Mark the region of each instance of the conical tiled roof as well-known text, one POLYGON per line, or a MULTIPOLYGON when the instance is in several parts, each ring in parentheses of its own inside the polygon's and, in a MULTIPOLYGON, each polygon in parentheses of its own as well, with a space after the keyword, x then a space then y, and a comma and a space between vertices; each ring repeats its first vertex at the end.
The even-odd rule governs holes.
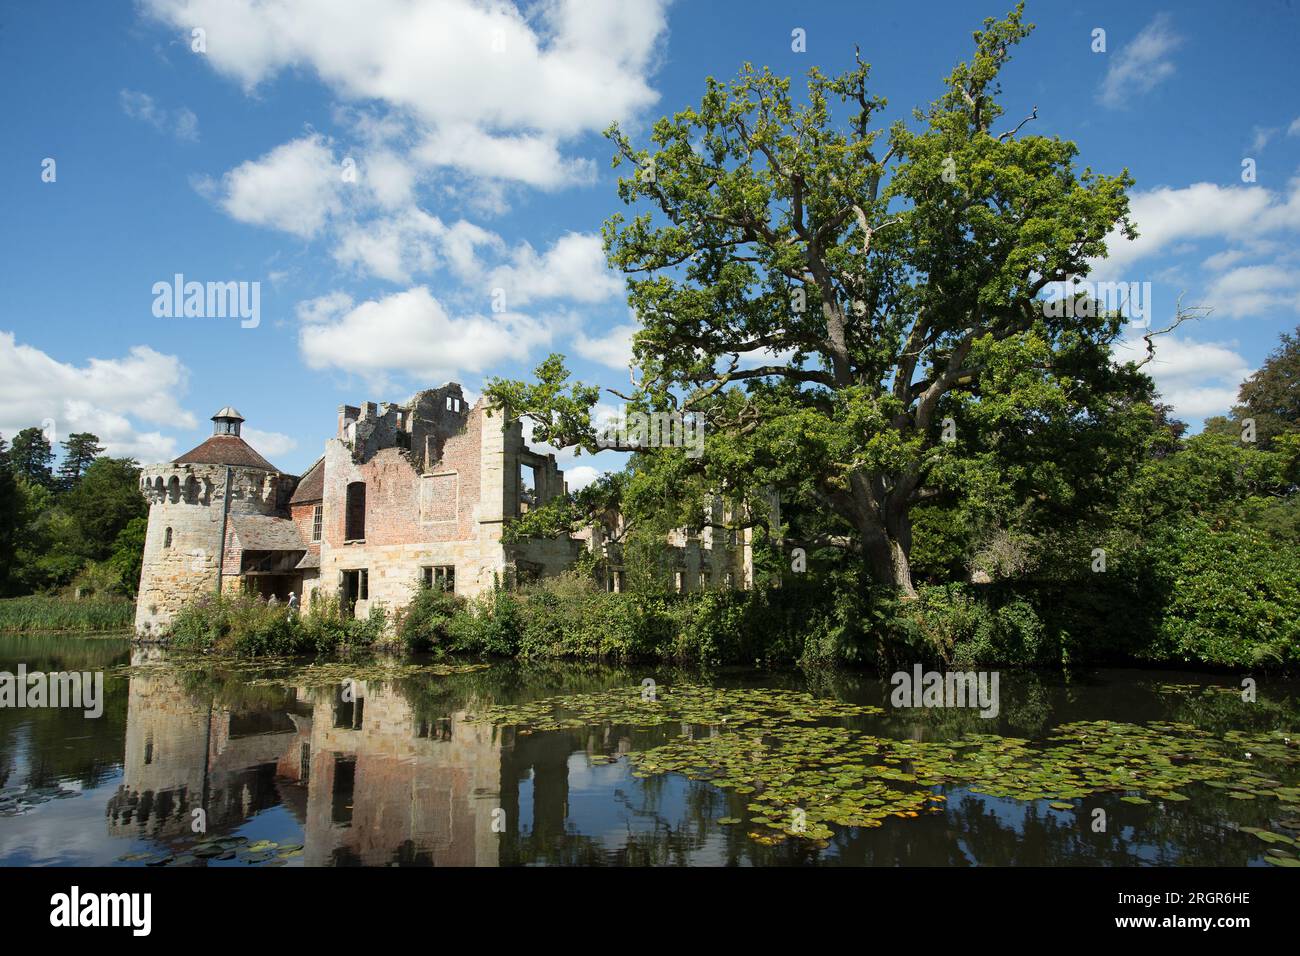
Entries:
POLYGON ((234 435, 213 435, 199 445, 174 460, 175 465, 185 463, 230 465, 256 468, 272 472, 280 472, 278 468, 269 462, 257 452, 241 437, 234 435))

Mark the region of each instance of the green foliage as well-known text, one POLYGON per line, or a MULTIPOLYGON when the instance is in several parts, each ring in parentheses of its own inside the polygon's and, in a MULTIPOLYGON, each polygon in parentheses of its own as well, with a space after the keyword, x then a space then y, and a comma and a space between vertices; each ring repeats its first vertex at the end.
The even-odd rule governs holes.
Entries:
POLYGON ((131 598, 136 597, 142 570, 143 554, 147 530, 147 518, 142 516, 131 519, 117 535, 114 541, 112 553, 107 562, 116 572, 117 580, 116 588, 131 598))
POLYGON ((165 637, 169 646, 189 651, 243 657, 319 654, 344 654, 374 647, 387 632, 388 614, 382 606, 374 605, 366 619, 357 619, 345 613, 337 600, 329 597, 318 597, 301 615, 282 604, 271 604, 253 595, 241 593, 203 596, 184 605, 173 619, 165 637))
POLYGON ((53 631, 104 632, 128 630, 133 624, 135 610, 134 603, 119 597, 103 596, 74 600, 52 596, 30 596, 0 600, 0 632, 53 631))
POLYGON ((533 437, 538 441, 560 446, 578 446, 594 454, 598 449, 589 411, 599 398, 599 388, 578 383, 568 385, 569 373, 562 356, 552 354, 534 372, 535 382, 530 384, 496 378, 489 379, 483 393, 494 409, 503 409, 509 418, 529 418, 534 424, 533 437))
POLYGON ((1153 654, 1163 660, 1173 659, 1224 666, 1293 665, 1300 662, 1300 548, 1285 545, 1249 530, 1192 521, 1167 531, 1148 551, 1162 607, 1153 654))
POLYGON ((1237 403, 1232 410, 1231 419, 1220 417, 1206 421, 1206 429, 1240 438, 1244 419, 1252 419, 1255 427, 1255 439, 1261 448, 1269 449, 1278 436, 1300 432, 1300 326, 1294 334, 1283 334, 1279 345, 1256 372, 1241 385, 1237 403))
POLYGON ((136 462, 128 458, 101 457, 94 460, 72 489, 62 498, 61 507, 74 521, 82 542, 82 551, 88 558, 101 559, 111 554, 118 535, 132 519, 146 517, 147 505, 138 487, 140 469, 136 462))
POLYGON ((395 631, 399 644, 405 649, 413 651, 441 650, 445 648, 450 636, 449 626, 465 600, 444 590, 428 587, 419 587, 409 605, 394 614, 395 631))
POLYGON ((11 593, 17 570, 17 553, 20 536, 24 530, 25 508, 19 481, 4 463, 0 461, 0 595, 11 593))
POLYGON ((108 559, 118 568, 120 580, 110 585, 114 592, 133 595, 139 580, 138 556, 143 548, 143 538, 135 532, 123 539, 118 538, 133 520, 144 519, 148 508, 138 488, 139 466, 129 458, 92 457, 102 450, 95 435, 77 432, 64 443, 67 455, 57 483, 48 469, 52 454, 41 429, 31 428, 19 432, 0 472, 0 594, 22 594, 52 591, 67 586, 80 572, 87 571, 104 587, 103 575, 93 566, 108 559))
MULTIPOLYGON (((909 556, 914 508, 944 495, 963 510, 954 522, 970 530, 1019 512, 1096 509, 1111 501, 1124 481, 1122 463, 1140 443, 1152 383, 1136 369, 1112 365, 1111 348, 1123 321, 1093 308, 1053 314, 1038 298, 1049 283, 1085 274, 1112 231, 1129 236, 1127 172, 1107 177, 1079 167, 1073 142, 999 129, 999 76, 1014 47, 1031 32, 1019 8, 975 33, 974 54, 944 81, 941 96, 907 123, 878 126, 881 107, 864 62, 836 77, 811 69, 801 98, 788 80, 747 64, 730 84, 709 78, 701 102, 656 121, 643 149, 613 126, 620 197, 635 213, 610 216, 602 231, 610 264, 626 273, 630 303, 642 324, 633 342, 639 385, 629 402, 644 410, 700 412, 707 422, 705 453, 697 458, 658 450, 634 484, 662 489, 658 510, 688 512, 710 488, 747 505, 746 521, 764 517, 763 497, 770 489, 821 512, 811 537, 840 539, 879 582, 912 594, 909 556), (791 355, 789 360, 742 367, 736 356, 754 352, 791 355), (945 418, 956 426, 957 442, 942 440, 945 418)), ((536 384, 495 381, 489 389, 501 406, 533 420, 555 439, 590 450, 592 389, 568 383, 561 356, 552 356, 536 374, 536 384)), ((950 567, 954 553, 922 553, 929 574, 950 567)), ((633 512, 635 486, 623 498, 633 512)))
POLYGON ((52 469, 53 453, 51 444, 41 428, 30 427, 21 430, 14 437, 8 452, 8 462, 10 470, 18 477, 32 484, 51 489, 54 484, 52 469))
POLYGON ((61 443, 64 449, 64 457, 59 469, 58 483, 60 488, 65 491, 75 487, 81 477, 96 458, 103 454, 104 450, 96 435, 89 433, 74 433, 61 443))

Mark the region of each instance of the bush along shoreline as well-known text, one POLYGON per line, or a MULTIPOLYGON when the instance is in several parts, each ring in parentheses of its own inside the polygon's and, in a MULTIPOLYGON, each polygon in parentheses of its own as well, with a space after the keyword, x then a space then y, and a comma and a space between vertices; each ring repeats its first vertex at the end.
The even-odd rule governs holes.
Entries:
POLYGON ((885 666, 918 660, 959 667, 1008 665, 1050 668, 1091 665, 1293 668, 1300 664, 1300 636, 1292 622, 1300 620, 1300 558, 1271 554, 1269 573, 1254 590, 1238 588, 1234 570, 1253 561, 1250 542, 1237 536, 1198 547, 1178 538, 1159 545, 1177 552, 1181 564, 1160 574, 1116 575, 1101 583, 1093 579, 923 585, 911 601, 850 574, 802 577, 748 590, 704 590, 681 594, 652 590, 610 593, 576 573, 509 590, 498 586, 470 600, 429 588, 416 589, 406 607, 393 610, 376 605, 364 619, 347 616, 333 598, 316 599, 299 613, 246 595, 204 597, 182 608, 164 638, 167 646, 189 651, 244 657, 393 651, 544 660, 650 661, 713 665, 885 666), (1218 550, 1231 549, 1231 562, 1212 561, 1218 550))

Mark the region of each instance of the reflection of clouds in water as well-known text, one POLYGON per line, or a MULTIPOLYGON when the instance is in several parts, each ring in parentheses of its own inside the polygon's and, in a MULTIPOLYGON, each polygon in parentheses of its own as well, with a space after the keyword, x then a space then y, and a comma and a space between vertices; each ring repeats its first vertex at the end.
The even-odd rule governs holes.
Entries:
POLYGON ((77 798, 51 800, 35 807, 25 814, 0 820, 0 862, 7 866, 44 865, 108 866, 129 849, 129 844, 105 839, 104 807, 115 792, 121 781, 121 773, 115 773, 98 786, 82 790, 77 798))

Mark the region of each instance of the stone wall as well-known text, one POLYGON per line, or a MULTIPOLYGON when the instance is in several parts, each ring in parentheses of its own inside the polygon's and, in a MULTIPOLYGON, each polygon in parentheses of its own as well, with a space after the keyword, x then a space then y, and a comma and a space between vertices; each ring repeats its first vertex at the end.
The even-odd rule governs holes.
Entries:
POLYGON ((507 484, 508 465, 523 448, 519 426, 503 427, 500 416, 487 411, 482 402, 470 409, 456 385, 418 394, 404 417, 411 448, 404 447, 394 431, 390 447, 376 447, 373 431, 355 430, 366 421, 364 410, 354 424, 346 407, 341 420, 343 437, 326 442, 320 584, 327 590, 340 588, 343 570, 368 570, 368 597, 357 604, 357 614, 364 616, 375 601, 396 609, 409 601, 425 567, 454 566, 457 592, 471 597, 491 587, 506 571, 507 558, 500 542, 502 521, 517 508, 518 483, 507 484), (345 533, 348 485, 361 481, 365 487, 365 539, 347 540, 345 533), (350 443, 349 435, 364 434, 360 447, 350 443))
POLYGON ((395 848, 405 845, 425 863, 446 866, 492 866, 498 864, 499 835, 493 831, 493 811, 500 807, 502 747, 498 734, 486 723, 469 721, 462 711, 438 721, 419 721, 406 699, 393 688, 359 682, 354 686, 362 707, 347 710, 339 720, 333 692, 318 692, 312 722, 312 769, 308 792, 305 862, 308 866, 327 865, 341 858, 376 866, 392 863, 395 848), (349 764, 349 781, 340 779, 339 764, 349 764), (360 715, 359 724, 348 725, 347 714, 360 715))
MULTIPOLYGON (((143 635, 156 635, 183 604, 205 593, 216 593, 219 559, 226 575, 223 587, 238 583, 239 554, 223 544, 221 534, 226 492, 226 466, 202 464, 164 464, 142 468, 140 488, 150 506, 136 611, 136 632, 143 635)), ((245 467, 231 467, 230 514, 281 515, 296 482, 296 477, 245 467)))

